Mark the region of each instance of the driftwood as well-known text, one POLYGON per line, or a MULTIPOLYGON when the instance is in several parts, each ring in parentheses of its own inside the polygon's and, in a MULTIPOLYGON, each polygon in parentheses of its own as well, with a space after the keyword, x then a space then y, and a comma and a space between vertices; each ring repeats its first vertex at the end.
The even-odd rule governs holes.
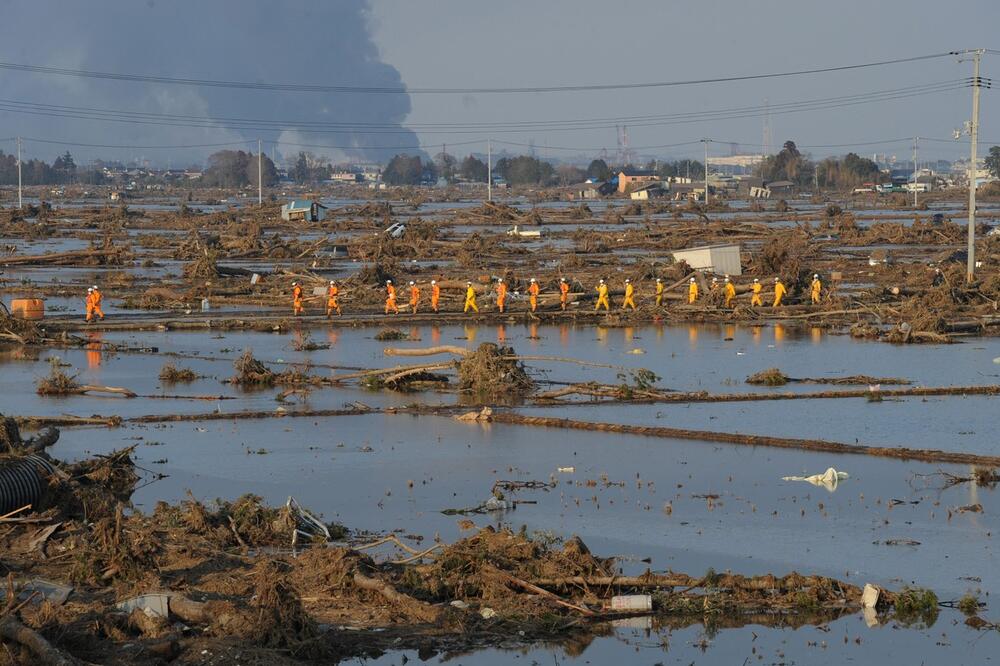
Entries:
POLYGON ((981 465, 991 467, 1000 467, 1000 456, 994 456, 926 449, 913 449, 902 447, 876 447, 819 440, 777 437, 659 427, 581 421, 548 417, 533 417, 510 412, 494 412, 493 417, 494 422, 543 427, 619 433, 659 438, 717 442, 746 446, 763 446, 841 454, 851 454, 940 463, 981 465))
POLYGON ((30 650, 37 660, 37 664, 44 666, 76 666, 82 662, 56 648, 37 632, 27 627, 11 615, 0 620, 0 637, 19 644, 30 650))
POLYGON ((407 607, 412 612, 428 622, 433 623, 439 619, 441 610, 406 594, 400 592, 390 585, 380 580, 366 576, 358 571, 353 574, 353 583, 362 589, 376 592, 391 603, 407 607))

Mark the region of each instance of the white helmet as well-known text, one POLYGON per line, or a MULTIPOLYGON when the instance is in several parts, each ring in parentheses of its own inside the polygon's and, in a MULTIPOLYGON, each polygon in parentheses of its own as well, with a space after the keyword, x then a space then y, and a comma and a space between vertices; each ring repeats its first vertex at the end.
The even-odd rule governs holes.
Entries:
POLYGON ((94 291, 92 287, 88 287, 87 291, 88 293, 92 293, 94 291))
POLYGON ((416 283, 414 281, 410 281, 409 284, 411 286, 412 286, 416 283))
POLYGON ((502 277, 501 278, 497 278, 497 282, 500 283, 504 282, 502 277))
POLYGON ((759 283, 759 279, 755 278, 754 278, 753 282, 755 283, 759 283))
POLYGON ((693 277, 688 281, 691 283, 695 283, 696 281, 694 277, 693 277))
POLYGON ((775 277, 774 280, 775 284, 776 283, 780 282, 780 277, 775 277))
POLYGON ((724 282, 728 283, 730 280, 729 276, 728 275, 724 277, 724 282))
POLYGON ((386 280, 386 284, 389 285, 387 284, 392 284, 392 280, 390 279, 391 280, 386 280))
POLYGON ((599 283, 602 284, 604 284, 605 280, 604 279, 600 279, 599 283))
POLYGON ((334 281, 332 280, 330 280, 329 283, 330 285, 334 285, 334 281))
POLYGON ((298 282, 294 281, 293 281, 292 285, 293 287, 298 285, 298 282))
POLYGON ((814 279, 818 279, 819 277, 819 275, 818 274, 814 274, 814 279))
POLYGON ((626 284, 630 283, 630 280, 626 278, 625 281, 626 284))
POLYGON ((530 281, 532 283, 536 282, 535 278, 531 278, 530 281))
POLYGON ((92 289, 95 291, 99 290, 97 285, 93 285, 92 289))
POLYGON ((563 277, 561 277, 560 280, 560 282, 566 282, 566 279, 563 277))
POLYGON ((432 285, 436 284, 436 280, 433 280, 432 278, 431 283, 432 285))
POLYGON ((472 284, 472 282, 471 281, 467 281, 467 286, 471 286, 472 284))

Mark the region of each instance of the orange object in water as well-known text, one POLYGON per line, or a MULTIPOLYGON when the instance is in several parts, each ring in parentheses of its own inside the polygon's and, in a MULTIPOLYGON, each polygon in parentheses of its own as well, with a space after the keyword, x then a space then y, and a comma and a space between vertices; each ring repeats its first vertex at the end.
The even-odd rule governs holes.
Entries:
POLYGON ((44 299, 12 299, 10 313, 15 317, 27 320, 38 320, 44 318, 44 299))

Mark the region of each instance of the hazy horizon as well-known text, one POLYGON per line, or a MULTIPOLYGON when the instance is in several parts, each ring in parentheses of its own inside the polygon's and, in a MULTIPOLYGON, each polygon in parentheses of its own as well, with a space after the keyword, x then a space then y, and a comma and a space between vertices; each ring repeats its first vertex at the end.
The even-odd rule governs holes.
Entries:
MULTIPOLYGON (((991 30, 1000 18, 1000 4, 976 0, 946 6, 921 0, 890 7, 851 0, 819 7, 774 0, 751 3, 700 3, 629 2, 616 6, 582 0, 535 4, 515 0, 499 5, 442 0, 432 6, 395 0, 351 0, 329 3, 218 0, 214 3, 100 0, 78 5, 45 0, 0 0, 4 21, 1 62, 116 73, 263 83, 422 88, 494 88, 632 83, 724 77, 841 66, 990 46, 991 30), (47 26, 41 40, 32 25, 47 26)), ((439 152, 445 145, 452 154, 484 153, 488 137, 496 150, 566 160, 618 154, 616 124, 629 125, 629 143, 637 157, 702 157, 701 138, 712 138, 712 154, 729 154, 733 141, 741 152, 760 153, 764 139, 763 103, 768 102, 772 153, 789 139, 816 157, 851 152, 911 157, 913 135, 922 137, 920 160, 961 158, 968 153, 968 141, 950 137, 971 115, 971 89, 960 87, 973 65, 947 57, 872 68, 781 78, 672 87, 577 92, 396 94, 254 90, 71 77, 0 69, 0 150, 12 153, 14 135, 55 142, 25 141, 25 156, 49 160, 68 149, 82 164, 97 157, 187 166, 222 148, 253 149, 262 137, 267 153, 294 155, 301 149, 339 159, 383 161, 394 152, 439 152), (882 100, 861 104, 827 101, 792 110, 782 105, 878 92, 882 100), (203 119, 254 119, 225 128, 207 126, 203 119), (299 125, 278 132, 262 121, 299 125), (712 117, 703 114, 726 109, 745 109, 712 117), (108 110, 125 113, 115 122, 109 122, 108 110)), ((985 147, 1000 142, 992 89, 983 89, 980 138, 985 147)), ((989 78, 1000 56, 985 54, 981 75, 989 78)))

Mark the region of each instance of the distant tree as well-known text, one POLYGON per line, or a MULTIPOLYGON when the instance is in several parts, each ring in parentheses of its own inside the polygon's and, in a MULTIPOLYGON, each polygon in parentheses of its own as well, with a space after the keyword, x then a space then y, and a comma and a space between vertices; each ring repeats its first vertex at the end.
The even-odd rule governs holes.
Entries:
POLYGON ((985 162, 986 168, 993 178, 1000 178, 1000 146, 992 146, 989 150, 985 162))
POLYGON ((55 160, 52 166, 52 170, 58 182, 65 183, 74 182, 77 168, 71 155, 68 150, 64 155, 58 156, 55 160))
POLYGON ((278 173, 274 164, 267 155, 262 155, 262 160, 259 165, 257 156, 251 154, 246 167, 246 176, 247 184, 254 187, 258 187, 258 172, 261 172, 264 187, 268 187, 272 186, 278 182, 278 173))
POLYGON ((223 150, 210 155, 208 159, 208 167, 203 173, 201 180, 204 186, 230 188, 246 186, 248 183, 248 165, 250 161, 250 154, 243 151, 223 150))
POLYGON ((547 185, 552 183, 554 179, 554 167, 549 163, 530 156, 519 156, 512 158, 503 158, 497 162, 494 171, 505 178, 510 185, 547 185))
POLYGON ((438 175, 444 178, 450 183, 454 182, 458 173, 458 164, 457 160, 454 156, 440 151, 434 158, 434 165, 438 175))
POLYGON ((704 178, 704 166, 700 161, 687 159, 670 162, 661 162, 657 164, 656 169, 657 175, 661 178, 666 179, 672 177, 690 177, 694 179, 704 178))
POLYGON ((814 165, 816 176, 816 181, 820 187, 839 189, 849 189, 867 182, 878 182, 881 177, 880 169, 872 160, 861 157, 854 153, 850 153, 842 158, 827 158, 814 165))
POLYGON ((488 167, 486 163, 469 154, 462 162, 460 168, 460 174, 465 180, 473 182, 486 182, 488 175, 488 167))
POLYGON ((390 185, 416 185, 420 184, 424 169, 420 156, 411 156, 407 154, 397 154, 390 160, 383 173, 383 180, 390 185))
POLYGON ((556 167, 556 176, 560 185, 570 185, 584 181, 587 177, 586 172, 582 169, 572 165, 564 164, 556 167))
POLYGON ((612 176, 611 170, 607 164, 603 159, 593 159, 586 170, 586 177, 597 179, 601 181, 608 181, 612 176))
POLYGON ((802 184, 812 181, 814 167, 808 159, 800 153, 794 141, 789 140, 784 143, 780 152, 776 155, 766 157, 759 166, 759 174, 766 181, 774 181, 787 180, 802 184))
POLYGON ((297 183, 304 184, 310 182, 311 173, 309 167, 306 154, 300 151, 294 165, 289 174, 292 180, 297 183))

